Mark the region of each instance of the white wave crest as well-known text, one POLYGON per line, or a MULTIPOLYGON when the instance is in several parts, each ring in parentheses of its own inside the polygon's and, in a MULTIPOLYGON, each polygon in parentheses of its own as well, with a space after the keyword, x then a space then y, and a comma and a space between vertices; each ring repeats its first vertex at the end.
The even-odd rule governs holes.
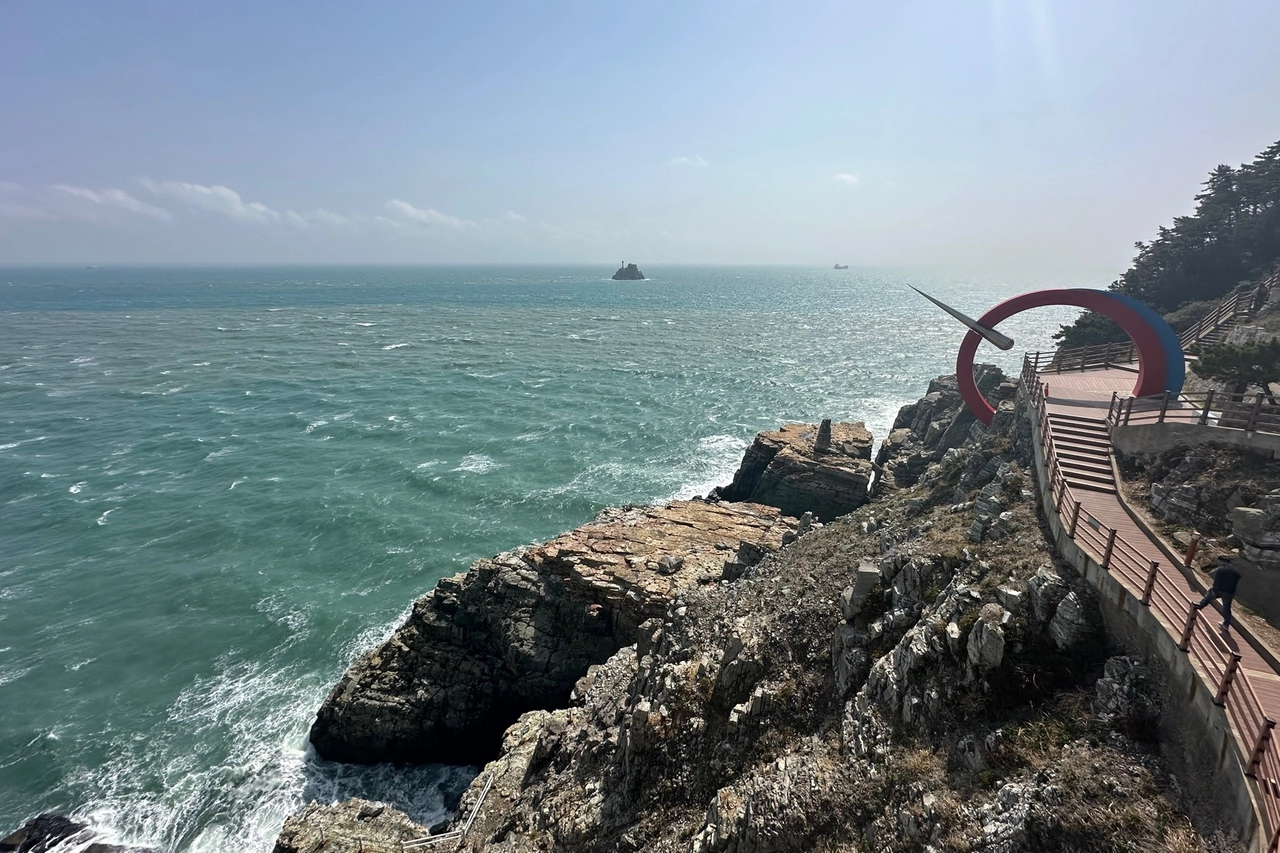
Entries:
POLYGON ((483 454, 468 454, 462 460, 457 467, 453 471, 476 473, 486 473, 495 469, 501 466, 491 458, 483 454))

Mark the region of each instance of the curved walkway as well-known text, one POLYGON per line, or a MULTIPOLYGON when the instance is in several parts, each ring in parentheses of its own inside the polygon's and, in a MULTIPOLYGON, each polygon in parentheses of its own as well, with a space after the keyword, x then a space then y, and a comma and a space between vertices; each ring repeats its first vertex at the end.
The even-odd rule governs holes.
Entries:
POLYGON ((1114 392, 1127 393, 1133 386, 1132 370, 1108 368, 1069 373, 1037 373, 1030 358, 1021 377, 1032 402, 1038 440, 1051 500, 1067 536, 1151 613, 1189 659, 1204 688, 1212 694, 1214 704, 1222 707, 1239 751, 1240 767, 1254 782, 1253 799, 1263 821, 1257 847, 1270 853, 1280 848, 1280 739, 1271 737, 1276 719, 1280 719, 1280 674, 1273 664, 1276 658, 1245 634, 1220 629, 1220 617, 1213 609, 1193 610, 1203 593, 1191 577, 1131 516, 1118 494, 1106 416, 1114 392))

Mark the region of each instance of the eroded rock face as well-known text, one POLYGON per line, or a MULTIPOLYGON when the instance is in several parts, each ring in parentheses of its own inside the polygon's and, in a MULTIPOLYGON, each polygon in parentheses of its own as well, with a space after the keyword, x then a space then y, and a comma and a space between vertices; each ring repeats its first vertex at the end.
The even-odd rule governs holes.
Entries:
MULTIPOLYGON (((918 482, 931 464, 942 460, 946 453, 972 439, 979 439, 988 432, 967 409, 960 394, 955 374, 933 379, 924 398, 900 408, 887 439, 882 444, 874 462, 881 469, 876 485, 877 493, 910 487, 918 482)), ((1017 391, 1016 383, 1009 381, 998 367, 989 363, 975 366, 975 380, 981 393, 998 409, 999 423, 993 422, 993 428, 1009 428, 1012 422, 1012 401, 1017 391)))
POLYGON ((778 430, 759 433, 744 458, 730 485, 717 490, 720 498, 729 501, 749 501, 777 507, 788 515, 799 516, 807 511, 826 522, 865 504, 872 471, 871 458, 872 436, 862 423, 831 423, 825 420, 821 425, 788 424, 778 430))
POLYGON ((1280 490, 1275 490, 1264 496, 1256 507, 1238 507, 1232 510, 1228 516, 1232 531, 1241 541, 1241 554, 1261 568, 1274 569, 1280 568, 1280 490))
POLYGON ((383 645, 363 655, 335 686, 319 711, 311 732, 311 740, 324 758, 353 762, 418 762, 479 763, 495 754, 502 731, 525 711, 564 704, 574 684, 592 664, 602 662, 622 646, 635 642, 639 624, 662 613, 681 590, 720 580, 726 561, 740 564, 745 552, 758 558, 778 548, 784 534, 795 525, 775 508, 752 504, 712 504, 699 501, 675 501, 663 507, 636 507, 606 510, 596 520, 550 542, 476 562, 467 573, 441 580, 433 592, 416 602, 409 620, 383 645))
POLYGON ((429 829, 415 823, 402 813, 381 803, 373 803, 358 798, 332 805, 309 804, 303 811, 286 819, 272 853, 348 853, 401 850, 401 843, 428 836, 429 829))

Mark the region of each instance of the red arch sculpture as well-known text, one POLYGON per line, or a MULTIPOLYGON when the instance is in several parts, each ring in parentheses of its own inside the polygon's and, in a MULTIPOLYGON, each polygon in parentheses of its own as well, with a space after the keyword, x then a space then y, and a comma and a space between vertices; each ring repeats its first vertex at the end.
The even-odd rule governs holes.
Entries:
MULTIPOLYGON (((1036 291, 1019 295, 999 303, 977 320, 979 324, 991 327, 1013 315, 1032 308, 1059 305, 1075 306, 1103 314, 1116 322, 1129 335, 1137 351, 1139 363, 1138 378, 1133 391, 1134 396, 1157 394, 1162 391, 1168 367, 1164 348, 1156 331, 1134 310, 1104 291, 1085 289, 1055 289, 1036 291)), ((989 425, 996 411, 981 394, 973 378, 974 357, 981 337, 971 329, 962 340, 957 357, 956 367, 959 390, 967 406, 981 423, 989 425)))

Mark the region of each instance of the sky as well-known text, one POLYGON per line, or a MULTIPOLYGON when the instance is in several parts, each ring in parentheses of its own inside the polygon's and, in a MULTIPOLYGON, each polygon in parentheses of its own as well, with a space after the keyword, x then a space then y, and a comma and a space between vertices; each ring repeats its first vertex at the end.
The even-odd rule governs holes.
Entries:
POLYGON ((1280 137, 1279 3, 1274 0, 982 0, 798 2, 431 2, 6 0, 0 4, 0 263, 456 263, 845 264, 1098 274, 1102 285, 1127 268, 1135 243, 1193 209, 1193 196, 1214 165, 1245 163, 1280 137))

